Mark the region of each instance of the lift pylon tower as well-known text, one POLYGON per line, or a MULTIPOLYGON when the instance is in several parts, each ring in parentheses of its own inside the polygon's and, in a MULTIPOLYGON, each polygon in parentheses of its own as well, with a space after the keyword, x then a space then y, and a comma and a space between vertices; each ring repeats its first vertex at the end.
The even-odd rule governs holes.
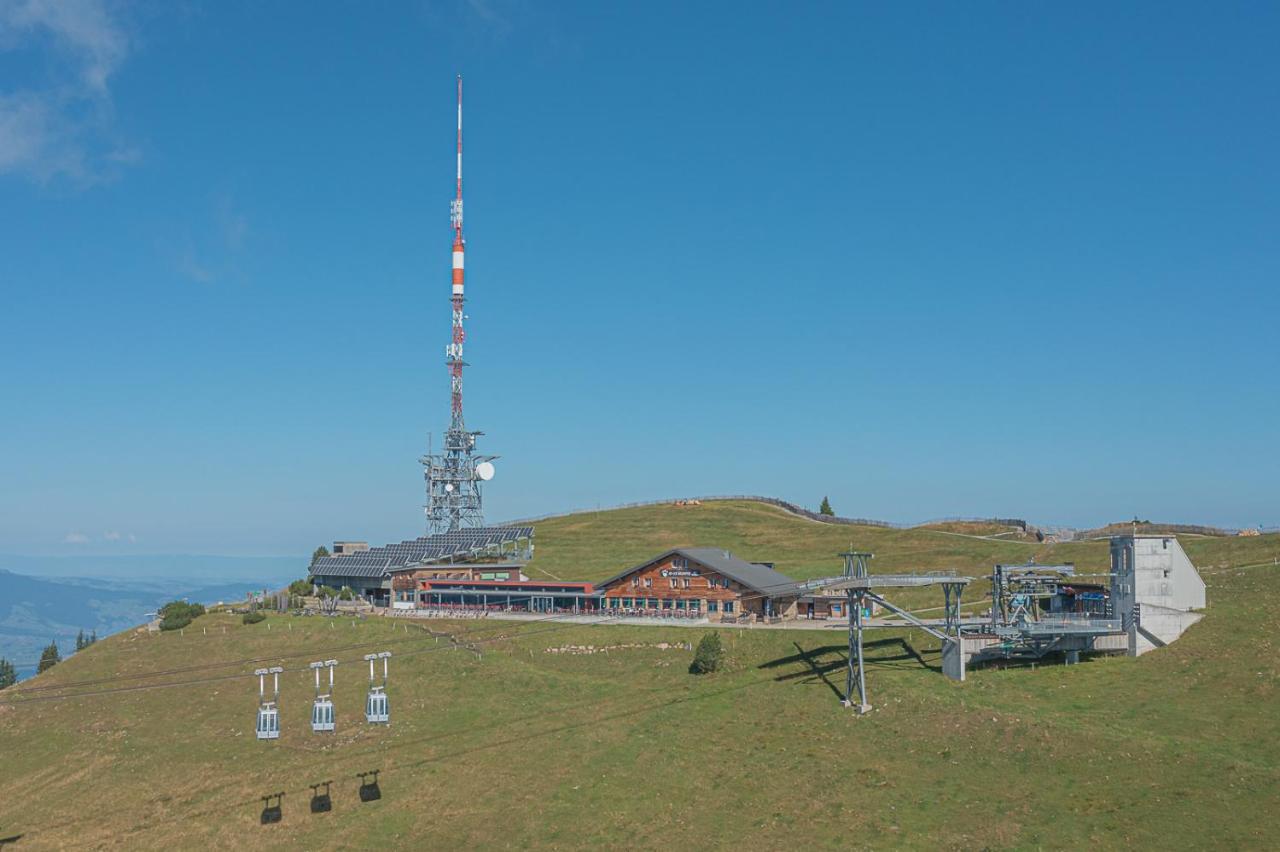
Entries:
POLYGON ((445 351, 451 391, 451 418, 440 453, 433 453, 430 447, 420 461, 424 466, 427 494, 425 513, 429 533, 452 532, 462 528, 484 526, 481 483, 492 478, 494 471, 492 462, 498 456, 482 456, 475 453, 477 438, 485 433, 467 430, 463 414, 463 370, 468 365, 463 358, 465 337, 464 320, 465 290, 462 179, 462 79, 457 77, 457 156, 456 195, 451 206, 451 225, 453 232, 451 298, 452 320, 452 338, 445 351))
MULTIPOLYGON (((853 694, 856 686, 858 699, 857 712, 862 715, 871 709, 866 700, 866 694, 862 636, 863 629, 862 624, 867 589, 851 585, 847 591, 847 604, 849 624, 849 647, 845 696, 842 706, 853 707, 853 694)), ((875 555, 869 552, 848 551, 841 554, 845 563, 844 576, 850 580, 868 577, 868 562, 875 555)))
POLYGON ((958 576, 953 572, 933 572, 925 574, 869 574, 868 563, 874 554, 850 550, 841 554, 845 563, 844 573, 840 576, 804 581, 796 584, 794 589, 801 594, 845 592, 848 608, 848 655, 846 689, 842 704, 863 714, 872 709, 867 700, 863 646, 863 633, 866 628, 864 610, 869 601, 899 616, 904 621, 899 624, 877 624, 876 627, 912 627, 921 629, 943 642, 944 656, 948 648, 960 642, 960 602, 962 591, 972 578, 958 576), (943 586, 945 602, 942 630, 891 603, 872 589, 935 586, 943 586))

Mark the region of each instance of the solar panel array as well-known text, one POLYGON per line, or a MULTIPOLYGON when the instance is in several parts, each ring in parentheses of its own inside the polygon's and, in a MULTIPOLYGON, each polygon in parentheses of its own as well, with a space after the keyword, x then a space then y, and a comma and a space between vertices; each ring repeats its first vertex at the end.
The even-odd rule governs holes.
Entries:
POLYGON ((348 555, 324 557, 315 561, 309 570, 312 576, 380 577, 391 570, 423 563, 430 563, 464 556, 503 544, 533 538, 533 527, 483 527, 466 529, 412 539, 348 555))

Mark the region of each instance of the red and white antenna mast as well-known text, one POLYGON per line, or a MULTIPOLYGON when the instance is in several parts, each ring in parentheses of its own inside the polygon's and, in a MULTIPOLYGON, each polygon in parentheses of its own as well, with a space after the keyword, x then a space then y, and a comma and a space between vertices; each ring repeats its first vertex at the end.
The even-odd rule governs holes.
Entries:
POLYGON ((446 348, 446 362, 450 377, 451 397, 451 417, 441 453, 429 453, 422 458, 427 486, 426 512, 428 528, 433 532, 447 532, 483 525, 481 484, 494 476, 492 461, 498 457, 475 455, 476 439, 484 433, 466 429, 463 413, 463 370, 467 364, 463 359, 465 313, 464 271, 465 239, 463 233, 462 163, 462 77, 457 77, 457 129, 456 194, 451 204, 451 226, 453 231, 451 288, 452 330, 451 341, 446 348))
POLYGON ((457 78, 457 143, 456 166, 456 196, 451 205, 451 222, 454 233, 452 252, 452 341, 447 352, 451 381, 451 428, 464 429, 462 402, 463 348, 465 334, 463 326, 464 316, 464 255, 462 177, 462 79, 460 74, 457 78))

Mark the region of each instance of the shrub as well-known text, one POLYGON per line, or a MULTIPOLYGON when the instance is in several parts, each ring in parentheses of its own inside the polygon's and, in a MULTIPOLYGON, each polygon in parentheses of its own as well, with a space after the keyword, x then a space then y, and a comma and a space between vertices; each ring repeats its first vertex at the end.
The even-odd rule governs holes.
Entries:
POLYGON ((262 612, 255 610, 244 614, 242 617, 242 623, 247 625, 258 623, 265 620, 267 616, 262 612))
POLYGON ((185 601, 174 601, 161 607, 158 613, 161 618, 160 629, 168 631, 182 628, 189 625, 196 618, 205 614, 205 607, 198 603, 192 604, 185 601))
POLYGON ((340 600, 349 601, 354 598, 354 591, 348 586, 343 586, 339 593, 340 600))
POLYGON ((298 579, 289 584, 288 590, 291 595, 298 596, 307 596, 312 594, 312 584, 305 579, 298 579))
POLYGON ((696 648, 694 658, 688 671, 693 674, 705 674, 714 672, 720 669, 723 663, 724 653, 719 633, 713 632, 703 636, 696 648))

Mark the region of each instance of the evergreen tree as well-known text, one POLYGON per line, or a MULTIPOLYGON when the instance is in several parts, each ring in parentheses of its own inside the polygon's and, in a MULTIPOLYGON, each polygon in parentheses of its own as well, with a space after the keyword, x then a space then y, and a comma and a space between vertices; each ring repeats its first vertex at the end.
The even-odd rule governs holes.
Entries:
POLYGON ((60 653, 55 640, 49 644, 43 651, 38 665, 37 672, 41 674, 61 661, 60 653))
POLYGON ((312 561, 313 563, 319 559, 330 556, 329 550, 324 546, 320 546, 313 552, 312 561))
POLYGON ((16 671, 12 663, 0 656, 0 690, 12 685, 17 682, 16 671))
POLYGON ((819 514, 827 516, 834 516, 834 512, 830 504, 827 496, 824 496, 819 509, 819 514))
POLYGON ((81 629, 77 635, 75 648, 77 652, 83 650, 88 644, 83 630, 81 629))
POLYGON ((719 632, 712 632, 703 636, 696 649, 694 657, 689 669, 690 673, 697 674, 705 674, 715 672, 722 666, 724 654, 719 632))
POLYGON ((98 638, 96 635, 96 628, 92 630, 92 631, 89 639, 87 645, 95 644, 98 640, 98 638))

